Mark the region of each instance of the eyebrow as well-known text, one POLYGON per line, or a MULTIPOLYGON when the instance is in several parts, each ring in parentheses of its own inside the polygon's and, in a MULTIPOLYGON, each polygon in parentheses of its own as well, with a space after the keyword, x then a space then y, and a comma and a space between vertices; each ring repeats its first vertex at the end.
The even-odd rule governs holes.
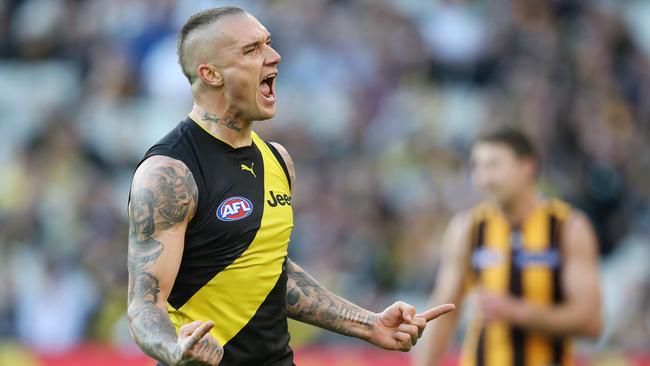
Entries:
POLYGON ((255 46, 256 46, 271 40, 271 35, 269 32, 264 40, 257 40, 249 43, 243 46, 242 45, 242 50, 245 49, 255 46))

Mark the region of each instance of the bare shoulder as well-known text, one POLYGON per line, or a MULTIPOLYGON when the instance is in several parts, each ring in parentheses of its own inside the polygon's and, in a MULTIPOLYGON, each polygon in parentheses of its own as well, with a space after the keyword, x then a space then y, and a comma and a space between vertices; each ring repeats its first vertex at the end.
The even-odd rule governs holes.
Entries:
POLYGON ((193 182, 193 177, 191 172, 185 163, 177 159, 162 155, 155 155, 148 158, 139 166, 134 175, 133 184, 134 187, 140 184, 147 185, 151 180, 155 181, 161 177, 182 176, 192 177, 193 182))
POLYGON ((587 227, 591 227, 591 222, 588 216, 582 211, 578 209, 573 209, 569 215, 568 214, 568 218, 567 222, 569 226, 587 227))
POLYGON ((469 230, 472 224, 473 220, 472 221, 473 213, 471 210, 464 210, 458 212, 453 215, 450 221, 449 225, 454 227, 457 229, 467 231, 465 230, 469 230))
POLYGON ((271 145, 273 145, 282 157, 287 167, 290 177, 292 188, 296 178, 295 167, 292 159, 286 148, 280 144, 276 142, 270 142, 271 145))
POLYGON ((587 253, 595 255, 597 251, 597 240, 595 232, 591 222, 587 215, 580 210, 574 209, 567 218, 563 233, 564 250, 569 253, 576 252, 583 254, 587 254, 587 253))
POLYGON ((162 221, 162 227, 172 226, 185 220, 188 216, 192 218, 198 199, 198 189, 191 171, 182 161, 167 156, 157 155, 148 158, 136 170, 131 188, 131 202, 136 203, 145 200, 155 204, 156 210, 162 221))
POLYGON ((450 219, 445 236, 445 241, 444 245, 450 252, 459 253, 462 257, 466 255, 471 243, 470 242, 471 232, 473 221, 473 213, 470 209, 465 211, 461 211, 457 213, 450 219))

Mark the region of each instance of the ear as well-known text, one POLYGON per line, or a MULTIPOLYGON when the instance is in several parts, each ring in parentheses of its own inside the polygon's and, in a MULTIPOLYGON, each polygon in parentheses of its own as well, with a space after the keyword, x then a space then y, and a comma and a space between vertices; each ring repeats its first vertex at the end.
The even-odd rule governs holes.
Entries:
POLYGON ((220 71, 214 65, 210 64, 200 64, 197 69, 198 75, 204 83, 212 86, 219 87, 223 85, 223 77, 220 71))

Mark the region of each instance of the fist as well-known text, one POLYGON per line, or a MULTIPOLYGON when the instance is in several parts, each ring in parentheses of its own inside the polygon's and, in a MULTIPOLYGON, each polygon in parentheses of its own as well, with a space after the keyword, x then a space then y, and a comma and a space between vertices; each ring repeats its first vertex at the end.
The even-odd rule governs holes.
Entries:
POLYGON ((521 312, 521 301, 510 296, 497 294, 485 291, 480 291, 478 294, 478 305, 483 321, 487 323, 500 321, 512 324, 516 324, 521 312))
POLYGON ((454 304, 445 304, 426 311, 420 314, 416 314, 416 309, 412 306, 403 302, 399 301, 378 314, 372 327, 372 332, 369 342, 387 350, 409 351, 415 345, 422 334, 428 322, 442 315, 455 309, 454 304))

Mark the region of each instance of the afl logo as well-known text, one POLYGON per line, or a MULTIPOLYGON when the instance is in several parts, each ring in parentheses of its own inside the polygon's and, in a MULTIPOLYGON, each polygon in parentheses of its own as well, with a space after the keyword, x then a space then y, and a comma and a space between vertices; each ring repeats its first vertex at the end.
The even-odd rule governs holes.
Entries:
POLYGON ((219 220, 224 221, 235 221, 240 220, 250 215, 253 211, 253 205, 250 200, 244 197, 238 196, 225 199, 219 206, 216 214, 219 220))

